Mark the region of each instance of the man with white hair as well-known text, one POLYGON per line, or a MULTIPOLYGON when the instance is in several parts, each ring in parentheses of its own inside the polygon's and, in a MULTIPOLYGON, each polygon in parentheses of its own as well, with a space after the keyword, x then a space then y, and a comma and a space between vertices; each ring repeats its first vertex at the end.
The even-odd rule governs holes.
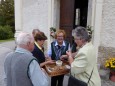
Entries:
POLYGON ((17 46, 17 47, 15 51, 16 52, 13 52, 7 55, 7 57, 5 61, 4 66, 5 71, 7 80, 7 86, 48 86, 48 80, 44 72, 40 67, 35 57, 34 58, 31 52, 32 50, 33 52, 34 46, 34 40, 33 36, 27 33, 20 33, 17 38, 16 40, 17 46))

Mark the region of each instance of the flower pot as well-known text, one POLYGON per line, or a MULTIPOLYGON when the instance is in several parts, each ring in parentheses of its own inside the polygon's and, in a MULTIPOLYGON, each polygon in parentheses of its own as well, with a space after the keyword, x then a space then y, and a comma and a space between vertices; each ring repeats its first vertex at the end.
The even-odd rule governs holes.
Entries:
POLYGON ((115 82, 115 71, 110 71, 110 77, 109 77, 111 81, 115 82))

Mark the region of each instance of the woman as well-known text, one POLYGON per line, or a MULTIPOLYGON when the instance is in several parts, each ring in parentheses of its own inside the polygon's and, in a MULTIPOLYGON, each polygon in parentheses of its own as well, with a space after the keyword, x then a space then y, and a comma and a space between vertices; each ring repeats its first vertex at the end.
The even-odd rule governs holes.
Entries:
POLYGON ((36 57, 40 65, 40 67, 42 67, 46 64, 53 63, 53 61, 51 60, 45 61, 46 58, 44 54, 44 50, 43 45, 45 41, 46 39, 47 41, 47 38, 43 32, 39 32, 35 34, 34 37, 35 42, 34 43, 34 50, 32 52, 33 56, 36 57))
POLYGON ((97 62, 96 53, 94 47, 91 42, 87 42, 90 40, 88 34, 88 33, 84 27, 82 27, 80 26, 76 28, 75 42, 79 48, 79 49, 75 57, 73 59, 72 56, 71 52, 66 51, 68 52, 65 53, 68 55, 68 60, 71 66, 71 74, 76 78, 83 81, 87 83, 88 81, 92 71, 93 71, 91 78, 88 84, 88 86, 101 86, 101 82, 97 67, 97 63, 96 60, 97 62))
MULTIPOLYGON (((65 40, 66 34, 65 36, 65 31, 64 30, 60 30, 56 32, 55 38, 56 40, 52 42, 50 47, 48 51, 48 55, 53 59, 51 60, 60 60, 60 58, 61 56, 66 54, 66 52, 69 48, 69 43, 66 41, 65 40)), ((61 76, 55 76, 51 78, 51 86, 63 86, 63 81, 64 75, 59 75, 61 76)))

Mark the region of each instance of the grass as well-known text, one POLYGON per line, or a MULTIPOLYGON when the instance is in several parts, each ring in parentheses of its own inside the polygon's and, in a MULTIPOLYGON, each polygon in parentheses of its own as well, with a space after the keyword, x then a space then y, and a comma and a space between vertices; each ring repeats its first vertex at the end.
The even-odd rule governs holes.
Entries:
POLYGON ((0 39, 0 43, 4 42, 13 41, 15 39, 13 38, 9 38, 11 39, 1 40, 0 39))

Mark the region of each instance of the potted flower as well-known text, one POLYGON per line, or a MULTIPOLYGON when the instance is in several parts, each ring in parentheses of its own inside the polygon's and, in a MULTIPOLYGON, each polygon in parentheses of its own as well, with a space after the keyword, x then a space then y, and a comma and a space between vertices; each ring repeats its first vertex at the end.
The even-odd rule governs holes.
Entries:
POLYGON ((110 80, 111 80, 115 82, 115 57, 110 57, 112 58, 107 59, 105 63, 105 67, 110 69, 110 78, 109 76, 110 80))

